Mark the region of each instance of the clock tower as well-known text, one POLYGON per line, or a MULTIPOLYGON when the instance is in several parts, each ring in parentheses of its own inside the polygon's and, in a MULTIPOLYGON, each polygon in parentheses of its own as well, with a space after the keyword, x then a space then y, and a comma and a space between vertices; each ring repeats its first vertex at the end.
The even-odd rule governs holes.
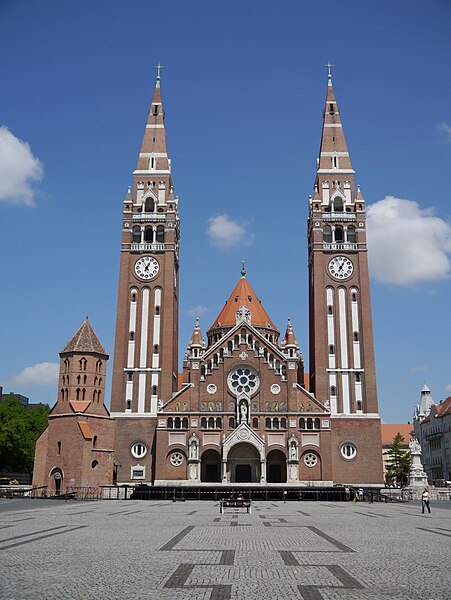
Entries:
POLYGON ((308 224, 309 268, 310 389, 321 402, 325 402, 330 407, 333 436, 332 461, 335 481, 382 482, 382 469, 380 443, 380 421, 378 413, 367 251, 365 203, 359 187, 355 185, 355 173, 351 164, 333 86, 329 63, 328 85, 320 150, 313 196, 310 200, 308 224))
POLYGON ((128 190, 123 203, 120 271, 111 403, 111 413, 116 422, 115 451, 118 463, 117 476, 118 483, 139 479, 151 482, 157 409, 163 403, 169 400, 177 389, 178 357, 178 290, 179 234, 178 198, 174 196, 171 172, 171 162, 168 157, 160 81, 160 63, 157 67, 157 78, 134 177, 133 187, 128 190))

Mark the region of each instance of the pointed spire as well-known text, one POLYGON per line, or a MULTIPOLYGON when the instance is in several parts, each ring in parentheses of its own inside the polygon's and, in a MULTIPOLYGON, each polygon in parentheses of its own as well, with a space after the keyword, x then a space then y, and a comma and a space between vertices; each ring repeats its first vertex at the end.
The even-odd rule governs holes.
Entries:
POLYGON ((354 174, 352 168, 344 134, 339 110, 331 80, 331 76, 329 73, 325 108, 324 113, 323 128, 318 166, 318 173, 328 173, 331 177, 334 172, 337 174, 347 173, 348 174, 354 174))
POLYGON ((106 351, 101 343, 88 319, 87 315, 85 320, 79 328, 72 338, 59 354, 62 354, 71 352, 90 353, 94 353, 106 356, 108 356, 106 351))
POLYGON ((164 113, 162 101, 160 84, 161 78, 160 72, 163 67, 159 62, 155 67, 157 70, 157 75, 156 82, 150 107, 137 165, 134 175, 154 175, 156 171, 160 174, 170 174, 170 162, 168 159, 168 154, 164 121, 164 113))
POLYGON ((205 348, 205 342, 202 336, 202 335, 199 323, 199 318, 196 318, 196 322, 194 328, 191 338, 188 344, 188 347, 196 346, 200 347, 205 348))
POLYGON ((281 345, 283 347, 294 346, 298 347, 298 343, 295 336, 292 326, 290 317, 289 319, 288 317, 287 327, 284 338, 281 345))

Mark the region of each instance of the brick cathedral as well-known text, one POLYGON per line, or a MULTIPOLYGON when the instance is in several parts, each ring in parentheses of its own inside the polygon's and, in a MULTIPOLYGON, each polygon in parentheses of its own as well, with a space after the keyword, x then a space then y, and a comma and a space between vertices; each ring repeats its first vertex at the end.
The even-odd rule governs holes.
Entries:
POLYGON ((304 361, 289 319, 283 338, 246 277, 244 263, 239 280, 204 337, 197 321, 183 361, 183 373, 178 373, 178 283, 180 224, 167 147, 159 70, 131 189, 123 201, 119 287, 110 414, 104 404, 105 371, 108 356, 87 319, 61 353, 58 399, 49 418, 49 426, 37 442, 34 483, 60 492, 68 487, 132 483, 160 485, 245 484, 264 485, 283 483, 288 486, 347 484, 379 484, 383 481, 380 424, 377 399, 366 237, 365 200, 355 183, 329 67, 327 93, 314 192, 309 199, 308 234, 310 375, 304 373, 304 361))

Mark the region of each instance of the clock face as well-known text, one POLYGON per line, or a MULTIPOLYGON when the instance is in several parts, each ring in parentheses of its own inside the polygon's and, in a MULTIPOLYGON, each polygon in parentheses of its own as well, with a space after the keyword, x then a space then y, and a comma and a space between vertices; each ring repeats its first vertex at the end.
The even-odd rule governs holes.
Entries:
POLYGON ((158 262, 155 258, 148 256, 144 256, 139 258, 135 264, 135 272, 138 277, 145 280, 149 280, 153 278, 158 274, 160 267, 158 262))
POLYGON ((334 278, 339 279, 345 279, 351 276, 354 269, 352 261, 348 258, 343 256, 336 256, 330 260, 328 267, 329 272, 334 278))

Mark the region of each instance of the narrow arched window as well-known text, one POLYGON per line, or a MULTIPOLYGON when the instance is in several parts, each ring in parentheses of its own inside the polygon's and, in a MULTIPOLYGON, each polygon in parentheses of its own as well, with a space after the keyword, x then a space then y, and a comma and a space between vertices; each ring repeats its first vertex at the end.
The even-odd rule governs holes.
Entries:
POLYGON ((186 417, 185 416, 182 420, 182 428, 184 429, 188 429, 188 418, 186 417))
POLYGON ((332 231, 331 226, 327 225, 326 224, 323 228, 323 241, 326 243, 331 243, 332 241, 332 231))
POLYGON ((58 441, 57 444, 57 452, 59 456, 61 453, 61 448, 62 444, 61 441, 58 441))
POLYGON ((79 401, 80 399, 80 390, 81 389, 77 388, 76 393, 76 400, 79 401))
POLYGON ((279 429, 279 420, 276 416, 273 420, 273 428, 275 429, 279 429))
POLYGON ((97 438, 96 434, 93 438, 93 443, 92 441, 93 448, 95 448, 97 443, 97 438))
POLYGON ((331 386, 330 389, 330 394, 331 396, 335 396, 336 394, 336 388, 335 386, 331 386))
POLYGON ((313 419, 311 418, 307 418, 307 429, 311 430, 312 428, 313 430, 313 419))
POLYGON ((316 429, 320 429, 320 420, 319 418, 315 418, 314 423, 314 428, 316 429))
POLYGON ((133 243, 141 243, 141 228, 138 226, 134 226, 132 232, 132 239, 133 243))
POLYGON ((234 429, 235 427, 235 419, 234 417, 230 417, 229 420, 229 428, 234 429))
POLYGON ((156 238, 156 242, 159 243, 164 243, 165 239, 165 233, 164 226, 161 225, 157 227, 156 238))
POLYGON ((356 243, 356 232, 355 227, 351 226, 350 225, 347 229, 347 239, 348 243, 356 243))
POLYGON ((300 418, 299 425, 300 429, 305 429, 305 418, 300 418))
POLYGON ((155 203, 153 199, 151 198, 147 198, 145 202, 145 212, 147 213, 154 212, 155 208, 155 203))
POLYGON ((175 427, 176 429, 180 429, 181 427, 181 419, 178 417, 176 417, 175 420, 175 427))
POLYGON ((334 212, 343 212, 343 202, 342 198, 338 197, 337 196, 334 200, 334 212))
POLYGON ((266 418, 265 421, 265 428, 270 429, 271 429, 271 420, 270 418, 266 418))
POLYGON ((210 429, 214 429, 215 427, 215 421, 213 417, 210 417, 208 420, 208 428, 210 429))
POLYGON ((259 424, 258 422, 258 418, 254 417, 256 418, 253 418, 252 422, 252 426, 254 429, 258 429, 259 424))
POLYGON ((153 228, 151 227, 146 227, 145 230, 144 237, 144 241, 147 243, 152 243, 153 241, 153 228))
POLYGON ((286 418, 281 418, 280 425, 282 429, 286 429, 287 427, 287 423, 286 418))
POLYGON ((334 235, 335 233, 335 242, 343 242, 344 240, 343 228, 341 227, 336 227, 335 230, 334 235))
POLYGON ((97 400, 97 392, 95 389, 93 392, 93 402, 96 402, 97 400))
POLYGON ((126 408, 127 410, 131 410, 131 400, 127 400, 126 403, 126 408))
POLYGON ((221 429, 222 427, 222 420, 221 418, 217 418, 216 421, 216 427, 217 429, 221 429))
POLYGON ((201 419, 201 428, 206 429, 207 427, 207 421, 205 417, 201 419))

